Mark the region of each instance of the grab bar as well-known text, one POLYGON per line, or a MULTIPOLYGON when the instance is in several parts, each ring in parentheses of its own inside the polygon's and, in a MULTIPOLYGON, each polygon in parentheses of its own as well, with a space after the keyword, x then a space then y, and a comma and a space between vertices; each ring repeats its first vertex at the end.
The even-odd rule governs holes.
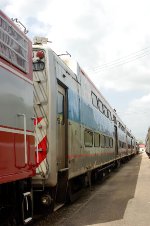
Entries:
POLYGON ((24 125, 24 141, 25 155, 25 164, 29 163, 28 162, 27 151, 27 138, 26 125, 26 115, 24 114, 20 114, 20 113, 16 115, 21 116, 23 117, 24 125))

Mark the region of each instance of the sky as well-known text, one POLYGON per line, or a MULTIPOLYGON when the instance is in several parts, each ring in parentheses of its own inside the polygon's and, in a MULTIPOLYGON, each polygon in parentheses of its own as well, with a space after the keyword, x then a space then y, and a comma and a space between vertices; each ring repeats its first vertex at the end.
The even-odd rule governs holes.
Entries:
POLYGON ((110 104, 115 109, 122 120, 138 140, 144 141, 150 124, 150 65, 149 61, 150 55, 150 31, 149 27, 150 15, 150 0, 41 0, 32 0, 28 1, 20 0, 0 0, 0 9, 4 12, 11 18, 17 18, 26 26, 29 31, 28 35, 32 40, 34 36, 42 36, 46 37, 52 42, 51 47, 59 54, 68 51, 71 55, 73 59, 77 61, 110 104))

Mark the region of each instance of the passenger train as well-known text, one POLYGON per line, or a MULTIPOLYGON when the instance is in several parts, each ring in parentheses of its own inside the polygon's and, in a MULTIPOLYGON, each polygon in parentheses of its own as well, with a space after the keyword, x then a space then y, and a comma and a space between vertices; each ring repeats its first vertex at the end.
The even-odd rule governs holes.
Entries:
POLYGON ((149 127, 147 134, 145 142, 145 151, 150 158, 150 129, 149 127))
POLYGON ((23 32, 0 10, 0 73, 1 77, 0 90, 0 197, 0 224, 8 222, 9 225, 14 225, 19 223, 26 224, 32 220, 33 216, 33 203, 36 210, 53 211, 61 207, 67 201, 74 201, 84 186, 91 186, 92 181, 109 171, 115 166, 119 166, 121 161, 128 159, 137 152, 136 143, 136 139, 104 97, 90 80, 82 68, 77 63, 74 71, 70 68, 71 60, 58 55, 49 47, 48 40, 45 38, 36 37, 32 48, 31 42, 23 32))
POLYGON ((34 41, 33 48, 33 64, 34 96, 35 128, 36 140, 36 155, 38 164, 36 176, 33 179, 33 188, 35 193, 35 197, 47 208, 56 209, 65 203, 66 197, 73 201, 81 187, 87 184, 91 184, 92 178, 98 177, 100 173, 106 169, 109 170, 115 165, 119 165, 122 160, 128 158, 136 153, 136 142, 135 138, 130 131, 121 120, 114 109, 110 105, 88 77, 81 67, 77 63, 74 71, 70 69, 71 60, 67 59, 61 59, 49 46, 45 38, 36 37, 34 41))

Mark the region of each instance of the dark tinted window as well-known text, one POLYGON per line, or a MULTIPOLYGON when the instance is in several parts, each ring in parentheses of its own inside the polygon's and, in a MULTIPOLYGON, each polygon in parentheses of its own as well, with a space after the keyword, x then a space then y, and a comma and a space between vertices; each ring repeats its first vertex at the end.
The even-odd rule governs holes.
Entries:
POLYGON ((92 103, 97 109, 97 96, 92 92, 91 96, 92 94, 92 103))
POLYGON ((101 135, 101 147, 105 147, 105 136, 103 135, 101 135))
POLYGON ((100 145, 100 134, 96 133, 94 133, 94 145, 95 147, 99 147, 100 145))
POLYGON ((105 137, 105 147, 109 147, 109 137, 105 137))
POLYGON ((84 143, 86 147, 92 147, 93 145, 93 132, 89 130, 85 130, 84 133, 84 143))
POLYGON ((98 108, 103 114, 103 106, 102 102, 98 99, 98 108))

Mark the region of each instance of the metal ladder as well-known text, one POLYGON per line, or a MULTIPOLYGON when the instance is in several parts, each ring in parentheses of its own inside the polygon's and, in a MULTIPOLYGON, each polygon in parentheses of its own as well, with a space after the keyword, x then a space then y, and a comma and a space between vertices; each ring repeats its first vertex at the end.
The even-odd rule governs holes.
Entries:
MULTIPOLYGON (((35 119, 37 119, 40 117, 42 117, 42 125, 41 123, 37 124, 36 122, 35 131, 36 145, 37 163, 38 161, 38 154, 41 150, 38 147, 39 142, 41 137, 47 136, 48 120, 46 112, 47 112, 48 99, 47 90, 47 80, 45 71, 34 71, 33 74, 34 95, 34 109, 35 119)), ((48 174, 49 168, 47 157, 39 166, 37 169, 37 174, 42 176, 44 177, 48 174)), ((47 139, 47 141, 47 151, 49 144, 47 139)))

